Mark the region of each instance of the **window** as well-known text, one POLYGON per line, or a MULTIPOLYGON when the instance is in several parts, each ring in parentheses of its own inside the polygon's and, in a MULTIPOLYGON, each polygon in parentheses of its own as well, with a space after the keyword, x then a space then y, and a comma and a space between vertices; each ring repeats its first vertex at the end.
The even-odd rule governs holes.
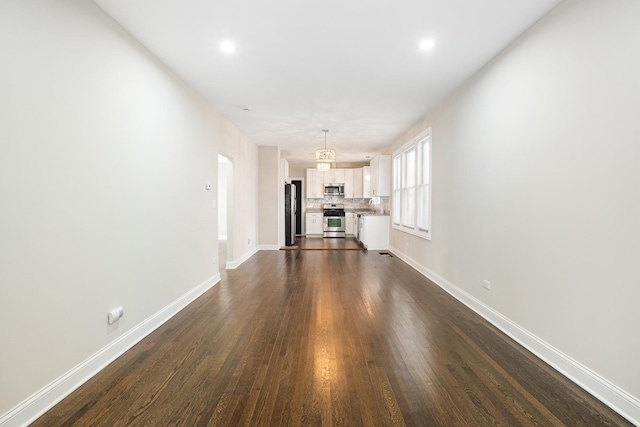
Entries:
POLYGON ((423 132, 404 146, 394 152, 393 159, 392 227, 396 229, 428 239, 431 238, 431 127, 423 132))
POLYGON ((402 202, 401 215, 401 225, 408 227, 414 228, 415 222, 415 207, 416 185, 416 178, 415 173, 416 169, 415 161, 416 157, 415 155, 416 147, 412 146, 402 153, 402 187, 401 198, 402 202))

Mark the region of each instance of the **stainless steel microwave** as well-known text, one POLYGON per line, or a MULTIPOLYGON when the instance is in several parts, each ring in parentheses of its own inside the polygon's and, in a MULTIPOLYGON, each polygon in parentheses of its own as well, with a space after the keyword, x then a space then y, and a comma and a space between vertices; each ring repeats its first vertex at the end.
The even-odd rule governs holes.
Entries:
POLYGON ((342 183, 325 183, 324 186, 324 195, 344 196, 344 184, 342 183))

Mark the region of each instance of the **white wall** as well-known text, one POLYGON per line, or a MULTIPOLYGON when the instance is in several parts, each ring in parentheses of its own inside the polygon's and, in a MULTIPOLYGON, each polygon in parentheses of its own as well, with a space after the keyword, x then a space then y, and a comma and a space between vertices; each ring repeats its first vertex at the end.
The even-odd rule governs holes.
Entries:
POLYGON ((390 245, 419 268, 475 301, 504 316, 568 357, 604 378, 603 384, 623 396, 629 392, 630 406, 619 409, 638 418, 640 390, 640 340, 638 336, 640 312, 640 118, 640 1, 565 0, 450 98, 413 127, 389 149, 390 153, 427 127, 433 125, 433 241, 427 241, 393 230, 390 245), (482 289, 483 278, 492 282, 491 291, 482 289))
POLYGON ((228 217, 227 212, 228 208, 227 201, 229 192, 228 190, 228 186, 232 185, 232 175, 229 180, 228 175, 232 174, 232 164, 223 156, 218 156, 218 193, 217 197, 218 203, 217 207, 218 213, 218 238, 221 240, 227 240, 228 225, 227 224, 228 217))
POLYGON ((227 203, 231 204, 230 211, 227 249, 227 268, 234 268, 256 252, 257 245, 258 197, 258 147, 220 114, 216 111, 213 115, 216 139, 219 144, 219 154, 223 155, 233 162, 232 187, 228 193, 227 203))
POLYGON ((258 189, 259 199, 258 210, 260 214, 258 221, 258 244, 261 249, 276 249, 280 247, 280 238, 279 231, 283 228, 280 224, 280 210, 284 209, 283 195, 284 189, 284 180, 282 179, 280 165, 280 151, 279 147, 267 146, 259 146, 259 153, 258 180, 258 189))
MULTIPOLYGON (((241 165, 257 166, 257 148, 180 80, 173 75, 90 1, 7 0, 0 2, 0 201, 0 418, 18 404, 141 325, 152 316, 195 289, 213 284, 218 276, 216 211, 212 206, 216 196, 218 143, 239 146, 231 157, 241 165), (106 324, 106 312, 121 304, 126 315, 112 328, 106 324), (205 182, 212 183, 212 191, 205 191, 205 182)), ((256 175, 248 172, 245 179, 236 180, 249 197, 245 207, 255 212, 238 218, 250 222, 255 216, 256 175)), ((255 222, 246 225, 248 233, 255 233, 255 222)))

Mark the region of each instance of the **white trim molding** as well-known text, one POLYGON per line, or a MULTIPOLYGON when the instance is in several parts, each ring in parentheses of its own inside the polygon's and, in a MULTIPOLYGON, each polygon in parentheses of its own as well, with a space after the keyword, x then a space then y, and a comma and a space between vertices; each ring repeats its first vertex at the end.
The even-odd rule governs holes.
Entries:
POLYGON ((392 253, 461 302, 555 369, 635 425, 640 425, 640 400, 625 391, 574 359, 570 357, 503 315, 484 303, 453 284, 394 247, 388 248, 392 253))
POLYGON ((34 394, 5 414, 0 417, 0 427, 18 427, 25 426, 34 421, 51 408, 144 338, 155 330, 221 280, 220 273, 217 273, 145 320, 113 341, 90 357, 34 394))
POLYGON ((280 250, 281 246, 277 245, 259 245, 257 248, 257 250, 262 251, 275 251, 280 250))
POLYGON ((253 249, 246 253, 238 259, 233 261, 227 261, 225 267, 227 269, 235 269, 238 267, 252 256, 257 253, 258 249, 254 247, 253 249))

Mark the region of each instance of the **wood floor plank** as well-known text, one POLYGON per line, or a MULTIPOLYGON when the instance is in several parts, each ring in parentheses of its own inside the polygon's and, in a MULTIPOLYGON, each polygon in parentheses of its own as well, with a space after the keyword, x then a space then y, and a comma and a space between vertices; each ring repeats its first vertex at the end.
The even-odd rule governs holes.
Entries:
POLYGON ((629 426, 627 421, 559 374, 400 260, 378 255, 376 251, 338 250, 337 243, 312 242, 329 250, 261 251, 234 270, 224 271, 223 280, 33 423, 37 426, 472 426, 498 425, 517 426, 629 426))

